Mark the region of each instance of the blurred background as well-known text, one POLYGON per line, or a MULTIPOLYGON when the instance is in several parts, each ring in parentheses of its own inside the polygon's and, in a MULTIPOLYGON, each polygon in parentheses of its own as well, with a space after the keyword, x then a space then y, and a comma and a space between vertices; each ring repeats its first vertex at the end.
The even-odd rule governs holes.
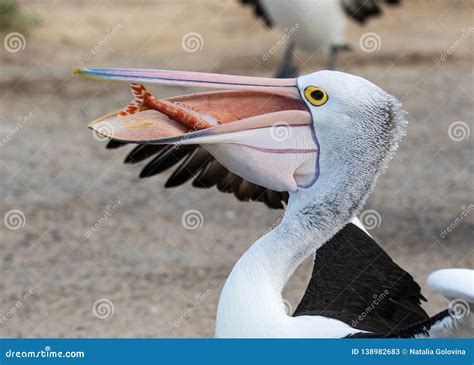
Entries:
MULTIPOLYGON (((128 86, 70 77, 70 72, 75 66, 179 69, 233 74, 272 76, 285 49, 277 46, 275 55, 266 56, 282 37, 280 30, 267 28, 245 7, 232 0, 166 1, 16 1, 0 0, 0 163, 0 261, 0 337, 213 337, 216 303, 227 274, 248 246, 277 223, 282 211, 271 211, 260 203, 243 203, 214 189, 197 190, 187 185, 168 191, 162 187, 169 173, 143 180, 138 179, 141 166, 121 165, 129 147, 105 151, 105 142, 86 129, 86 123, 107 112, 124 107, 131 100, 128 86), (181 223, 188 210, 197 210, 203 219, 193 228, 181 223)), ((445 308, 448 303, 424 285, 428 273, 444 267, 473 267, 473 233, 474 229, 473 174, 473 2, 466 0, 407 0, 362 27, 351 22, 346 35, 356 51, 342 53, 337 69, 365 77, 401 99, 410 121, 407 137, 364 208, 363 217, 371 233, 396 262, 415 277, 429 301, 423 305, 430 315, 445 308), (361 41, 368 33, 377 35, 375 46, 361 51, 361 41)), ((312 265, 308 260, 288 283, 284 295, 295 309, 303 293, 312 265)), ((305 74, 325 67, 325 55, 296 52, 296 60, 305 74)), ((159 97, 181 94, 182 88, 150 88, 159 97)))

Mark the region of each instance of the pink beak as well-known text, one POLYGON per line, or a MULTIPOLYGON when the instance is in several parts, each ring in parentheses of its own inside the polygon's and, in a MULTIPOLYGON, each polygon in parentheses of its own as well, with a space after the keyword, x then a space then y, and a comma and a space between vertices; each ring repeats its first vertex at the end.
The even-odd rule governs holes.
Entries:
POLYGON ((290 191, 313 184, 317 174, 317 143, 312 125, 312 116, 300 95, 296 79, 280 79, 188 72, 138 69, 76 68, 73 73, 89 78, 99 80, 127 81, 132 83, 132 91, 135 98, 126 109, 110 113, 90 123, 89 127, 100 134, 119 141, 145 144, 199 144, 211 152, 215 158, 232 171, 252 182, 279 191, 290 191), (228 90, 222 91, 192 94, 160 100, 146 90, 142 83, 168 85, 193 86, 228 90))

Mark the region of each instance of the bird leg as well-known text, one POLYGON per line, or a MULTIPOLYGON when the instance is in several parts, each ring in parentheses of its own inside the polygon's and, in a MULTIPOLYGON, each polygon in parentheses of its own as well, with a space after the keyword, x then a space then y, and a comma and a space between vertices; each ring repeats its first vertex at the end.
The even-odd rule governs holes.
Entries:
POLYGON ((330 70, 335 70, 336 68, 337 60, 337 56, 339 52, 339 51, 343 50, 352 51, 353 49, 351 45, 349 44, 333 44, 335 45, 331 45, 329 53, 328 60, 327 69, 330 70))
POLYGON ((284 54, 283 59, 275 75, 276 78, 290 78, 298 76, 298 69, 293 63, 293 53, 295 46, 294 41, 290 41, 286 49, 284 54))

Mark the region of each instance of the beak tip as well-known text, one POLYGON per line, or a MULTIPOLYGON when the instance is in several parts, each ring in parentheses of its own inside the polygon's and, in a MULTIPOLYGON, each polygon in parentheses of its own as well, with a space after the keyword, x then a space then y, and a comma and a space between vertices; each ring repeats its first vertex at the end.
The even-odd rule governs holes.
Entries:
POLYGON ((82 75, 87 69, 83 67, 77 67, 73 69, 71 73, 71 76, 82 75))
POLYGON ((104 137, 112 139, 113 137, 113 132, 105 128, 95 127, 97 126, 88 125, 88 129, 89 128, 95 133, 103 137, 104 137))

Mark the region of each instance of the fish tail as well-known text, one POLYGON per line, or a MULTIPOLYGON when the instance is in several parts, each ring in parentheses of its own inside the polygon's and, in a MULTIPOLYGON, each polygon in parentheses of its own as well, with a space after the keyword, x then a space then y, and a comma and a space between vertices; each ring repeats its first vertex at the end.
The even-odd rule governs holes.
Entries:
POLYGON ((124 116, 134 114, 137 112, 149 109, 145 104, 145 100, 151 95, 143 84, 132 83, 130 86, 132 93, 134 97, 134 100, 130 102, 126 108, 119 113, 119 115, 124 116))

